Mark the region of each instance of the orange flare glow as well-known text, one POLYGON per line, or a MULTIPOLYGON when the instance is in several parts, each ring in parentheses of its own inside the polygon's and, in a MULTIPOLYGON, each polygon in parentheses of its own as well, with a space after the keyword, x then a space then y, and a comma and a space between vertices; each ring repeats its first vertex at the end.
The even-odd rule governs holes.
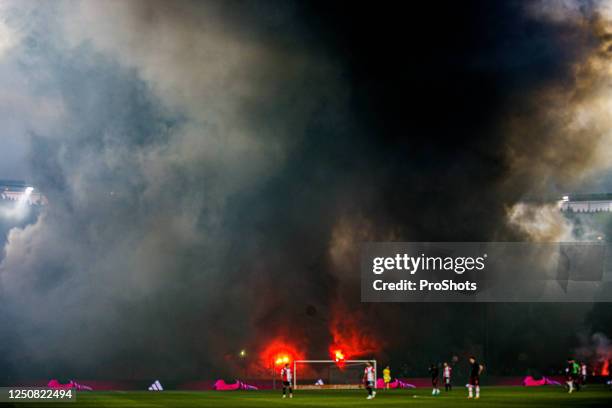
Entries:
POLYGON ((302 353, 292 344, 281 339, 276 339, 271 342, 268 345, 260 354, 260 359, 264 366, 270 367, 271 365, 278 366, 286 364, 291 364, 295 360, 299 360, 304 358, 302 353))
POLYGON ((357 357, 369 357, 378 353, 382 345, 372 332, 363 326, 360 317, 347 312, 343 306, 335 306, 329 328, 333 338, 333 342, 329 349, 330 355, 336 360, 336 352, 339 350, 344 360, 353 359, 357 357))
POLYGON ((609 369, 609 360, 607 359, 605 360, 604 361, 601 370, 601 376, 607 376, 610 374, 609 369))

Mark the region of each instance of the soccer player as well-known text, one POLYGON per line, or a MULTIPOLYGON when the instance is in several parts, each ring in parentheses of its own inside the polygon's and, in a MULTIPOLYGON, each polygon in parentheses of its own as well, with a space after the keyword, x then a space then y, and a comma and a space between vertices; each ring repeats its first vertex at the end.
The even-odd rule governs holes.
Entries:
POLYGON ((566 376, 566 381, 565 383, 570 394, 573 390, 573 386, 572 382, 571 373, 572 369, 571 358, 569 358, 568 357, 566 366, 564 371, 566 376))
POLYGON ((447 362, 443 362, 443 378, 445 389, 445 391, 451 391, 452 389, 451 377, 452 373, 452 368, 447 362))
POLYGON ((391 376, 391 371, 389 366, 386 366, 384 370, 383 371, 383 378, 386 390, 390 388, 391 376))
POLYGON ((470 356, 469 359, 470 369, 470 373, 468 385, 468 399, 474 398, 473 393, 475 389, 475 397, 476 399, 480 398, 480 388, 479 383, 480 375, 485 367, 477 362, 474 356, 470 356))
POLYGON ((570 357, 567 361, 568 364, 566 369, 567 377, 567 384, 569 389, 568 392, 570 394, 575 390, 573 389, 579 390, 579 384, 580 366, 576 363, 574 359, 570 357))
POLYGON ((283 387, 283 391, 282 398, 286 398, 286 393, 288 388, 289 394, 289 398, 293 398, 293 396, 291 384, 292 379, 293 379, 291 370, 289 364, 285 364, 285 365, 281 370, 281 376, 283 387))
POLYGON ((363 379, 365 387, 368 391, 368 395, 367 399, 372 399, 376 397, 376 393, 373 389, 375 385, 374 383, 375 373, 372 364, 368 361, 365 368, 364 373, 363 379))
POLYGON ((438 364, 432 364, 429 369, 430 375, 431 373, 432 389, 432 395, 435 396, 439 395, 440 391, 438 387, 439 379, 439 369, 437 365, 438 364))
POLYGON ((576 390, 576 391, 580 391, 581 387, 581 375, 580 377, 581 370, 580 366, 574 359, 573 364, 573 377, 576 390))
POLYGON ((584 386, 586 385, 588 374, 588 368, 586 364, 587 363, 581 362, 580 367, 581 385, 584 386))

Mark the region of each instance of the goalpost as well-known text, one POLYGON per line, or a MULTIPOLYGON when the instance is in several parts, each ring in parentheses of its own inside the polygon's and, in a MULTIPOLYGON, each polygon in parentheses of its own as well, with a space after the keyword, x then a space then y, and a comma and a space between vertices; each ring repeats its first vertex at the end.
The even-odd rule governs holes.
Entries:
POLYGON ((344 360, 340 364, 334 360, 296 360, 293 364, 293 388, 302 390, 309 389, 356 389, 364 387, 362 380, 366 363, 370 362, 373 366, 374 370, 374 382, 376 385, 377 375, 377 364, 376 360, 344 360))

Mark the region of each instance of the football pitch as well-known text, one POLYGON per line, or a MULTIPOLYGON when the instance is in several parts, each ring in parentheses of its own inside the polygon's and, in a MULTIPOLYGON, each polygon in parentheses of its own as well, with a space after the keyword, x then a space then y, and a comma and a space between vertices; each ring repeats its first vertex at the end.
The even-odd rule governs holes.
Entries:
MULTIPOLYGON (((77 395, 77 401, 72 403, 43 403, 44 407, 166 407, 177 408, 186 407, 243 407, 253 408, 298 407, 354 407, 358 406, 387 407, 509 407, 612 407, 612 391, 601 386, 591 386, 585 390, 569 395, 560 387, 525 388, 521 387, 483 387, 481 399, 477 400, 468 400, 466 390, 459 388, 436 397, 430 395, 430 390, 424 388, 411 390, 379 390, 377 397, 373 400, 365 400, 366 394, 364 390, 340 391, 304 391, 296 393, 294 399, 282 399, 279 391, 259 391, 217 392, 213 391, 191 392, 166 391, 162 392, 82 392, 77 395)), ((40 408, 41 404, 14 404, 15 407, 36 406, 40 408)))

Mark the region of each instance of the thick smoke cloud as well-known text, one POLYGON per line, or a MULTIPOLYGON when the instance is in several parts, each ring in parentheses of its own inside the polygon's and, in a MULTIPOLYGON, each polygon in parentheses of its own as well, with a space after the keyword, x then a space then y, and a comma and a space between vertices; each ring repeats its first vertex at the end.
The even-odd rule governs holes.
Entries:
MULTIPOLYGON (((411 358, 415 372, 442 353, 484 352, 481 327, 464 327, 463 316, 482 316, 480 306, 360 305, 357 268, 359 242, 370 240, 471 240, 554 239, 572 234, 553 211, 515 206, 542 189, 541 202, 606 167, 600 151, 608 145, 601 83, 606 82, 604 36, 594 28, 603 27, 593 8, 571 7, 571 18, 546 11, 520 10, 520 16, 545 27, 540 34, 544 44, 560 40, 568 50, 547 58, 568 61, 546 81, 484 67, 482 61, 498 57, 490 49, 472 55, 441 30, 428 44, 415 43, 411 63, 380 62, 397 51, 399 35, 390 23, 376 32, 359 31, 341 18, 347 13, 324 9, 314 12, 299 2, 259 2, 135 1, 2 2, 0 32, 10 33, 10 40, 0 43, 0 79, 10 92, 2 95, 0 120, 13 126, 1 170, 25 175, 45 192, 50 204, 36 222, 9 231, 0 270, 1 319, 15 329, 0 336, 5 379, 62 376, 149 378, 207 378, 228 373, 234 367, 226 357, 240 349, 261 350, 273 339, 288 339, 311 356, 324 356, 331 342, 349 343, 364 352, 384 344, 390 358, 405 359, 404 350, 418 348, 423 352, 411 358), (513 79, 524 93, 510 102, 497 97, 503 79, 513 79), (328 28, 340 19, 342 36, 328 28), (432 52, 432 44, 446 44, 445 52, 432 52), (466 66, 452 65, 465 58, 466 66), (476 92, 467 104, 461 100, 476 92)), ((543 319, 559 326, 581 323, 588 306, 529 309, 524 322, 514 322, 518 309, 502 306, 491 312, 505 326, 496 328, 500 339, 515 338, 514 351, 535 343, 523 333, 543 319)), ((537 360, 541 364, 566 353, 569 339, 537 360)), ((437 22, 451 32, 459 23, 449 10, 449 20, 437 22)), ((420 35, 419 29, 401 25, 401 38, 420 35)))
POLYGON ((576 355, 590 367, 590 372, 591 370, 598 374, 604 375, 607 369, 609 375, 609 361, 612 356, 612 346, 609 338, 607 338, 603 333, 595 333, 589 336, 581 336, 580 341, 582 342, 576 351, 576 355))
MULTIPOLYGON (((550 79, 517 100, 519 109, 512 109, 507 116, 507 158, 510 169, 506 187, 512 191, 522 191, 525 195, 551 201, 551 195, 560 196, 569 191, 578 191, 592 188, 609 189, 610 164, 609 160, 612 143, 612 124, 609 113, 611 105, 609 86, 612 81, 611 66, 612 5, 606 1, 585 2, 581 1, 540 1, 527 4, 526 10, 529 17, 552 25, 559 33, 557 42, 559 47, 572 50, 572 57, 558 63, 562 69, 561 75, 550 79)), ((558 216, 551 218, 550 205, 538 206, 519 203, 508 211, 510 222, 536 240, 564 241, 579 239, 568 230, 568 225, 558 216)))
POLYGON ((265 29, 256 28, 219 4, 144 2, 112 2, 12 3, 2 12, 23 38, 2 64, 19 70, 30 85, 24 88, 36 102, 26 108, 40 113, 40 103, 47 96, 61 117, 51 128, 45 121, 29 129, 29 160, 33 181, 45 191, 51 204, 35 225, 10 231, 1 268, 4 307, 9 319, 19 320, 13 345, 27 362, 16 369, 50 376, 48 361, 57 361, 60 373, 90 373, 104 361, 97 375, 110 376, 123 367, 129 376, 195 374, 233 346, 225 338, 244 340, 244 326, 270 313, 270 304, 284 305, 300 296, 273 292, 278 280, 268 269, 284 269, 283 259, 267 261, 263 240, 274 226, 263 224, 251 229, 247 222, 263 210, 247 200, 281 171, 293 148, 343 96, 334 66, 299 42, 292 33, 276 37, 267 32, 292 23, 291 5, 269 8, 278 15, 265 22, 265 29), (161 367, 176 367, 168 373, 156 372, 161 367), (252 285, 262 285, 251 295, 252 285))

